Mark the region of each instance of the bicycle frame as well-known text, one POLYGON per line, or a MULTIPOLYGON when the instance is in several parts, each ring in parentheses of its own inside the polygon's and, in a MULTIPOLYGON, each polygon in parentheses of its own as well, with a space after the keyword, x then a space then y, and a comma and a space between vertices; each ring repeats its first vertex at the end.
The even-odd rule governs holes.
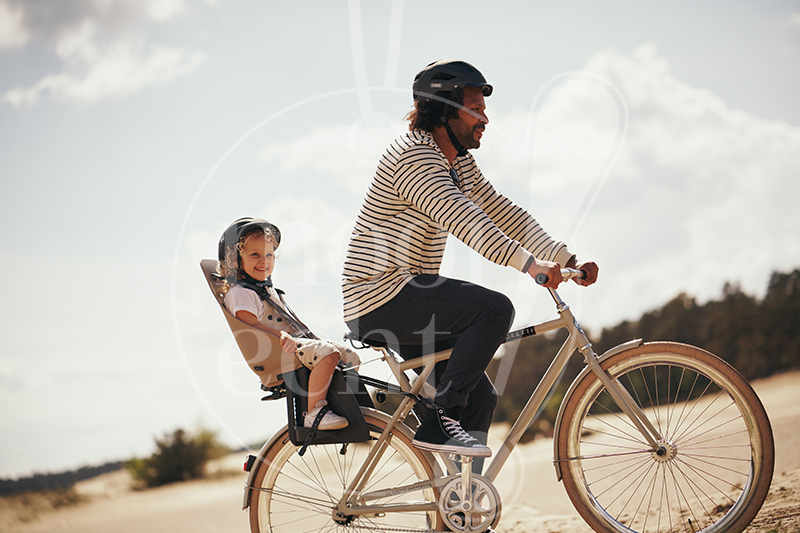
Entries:
MULTIPOLYGON (((581 517, 596 531, 677 530, 742 531, 754 518, 768 495, 774 466, 774 442, 768 416, 753 389, 736 370, 720 358, 700 348, 674 342, 643 343, 640 338, 616 346, 598 357, 568 306, 551 290, 559 317, 508 334, 505 342, 565 328, 568 335, 500 446, 493 444, 494 458, 487 461, 485 475, 473 473, 472 457, 425 451, 415 447, 410 414, 437 394, 427 381, 437 362, 450 358, 449 350, 404 361, 391 349, 368 344, 381 353, 399 385, 353 372, 344 375, 380 391, 396 394, 400 405, 391 413, 360 407, 372 435, 364 443, 323 445, 303 457, 291 440, 287 425, 276 433, 255 457, 249 454, 244 469, 249 472, 244 492, 243 509, 250 509, 251 531, 296 531, 300 521, 312 530, 354 526, 388 531, 423 530, 485 531, 498 526, 502 512, 502 496, 494 483, 522 436, 549 399, 575 351, 582 353, 586 364, 566 392, 555 421, 553 465, 557 476, 581 517), (413 369, 420 375, 414 379, 404 371, 413 369)), ((261 387, 270 393, 264 399, 282 398, 282 389, 261 387)), ((561 272, 565 281, 581 273, 567 268, 561 272)))
MULTIPOLYGON (((602 368, 590 342, 568 306, 553 289, 548 289, 555 302, 559 317, 509 334, 508 341, 565 328, 570 333, 555 357, 487 468, 483 477, 493 483, 525 431, 530 425, 573 354, 576 350, 583 354, 589 370, 595 374, 621 409, 642 434, 654 451, 658 448, 661 436, 623 386, 605 372, 602 368)), ((442 454, 449 475, 400 487, 390 487, 367 493, 362 492, 376 464, 376 460, 385 449, 395 425, 409 414, 413 406, 413 400, 406 395, 395 411, 389 423, 351 483, 342 496, 336 511, 348 514, 365 514, 408 511, 436 511, 437 503, 417 503, 378 505, 365 505, 366 501, 432 487, 440 488, 458 473, 453 460, 442 454)), ((421 392, 436 363, 449 358, 451 349, 407 361, 399 361, 385 348, 375 348, 383 353, 381 359, 385 361, 402 389, 416 396, 421 392), (422 367, 420 374, 412 385, 404 371, 422 367)), ((616 347, 602 356, 606 357, 636 346, 642 341, 636 340, 616 347)), ((556 470, 560 480, 560 462, 575 459, 555 457, 556 470)), ((558 431, 560 419, 555 426, 558 431)))

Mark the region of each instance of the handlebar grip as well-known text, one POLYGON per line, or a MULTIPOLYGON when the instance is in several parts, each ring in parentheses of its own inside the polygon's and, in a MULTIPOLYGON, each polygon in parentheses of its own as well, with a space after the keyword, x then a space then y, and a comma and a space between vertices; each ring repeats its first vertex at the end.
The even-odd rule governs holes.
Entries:
MULTIPOLYGON (((588 278, 586 270, 577 270, 569 268, 561 269, 562 277, 565 281, 566 280, 574 278, 583 279, 588 278)), ((534 277, 536 283, 540 285, 544 285, 548 282, 549 278, 547 274, 541 273, 534 277)))

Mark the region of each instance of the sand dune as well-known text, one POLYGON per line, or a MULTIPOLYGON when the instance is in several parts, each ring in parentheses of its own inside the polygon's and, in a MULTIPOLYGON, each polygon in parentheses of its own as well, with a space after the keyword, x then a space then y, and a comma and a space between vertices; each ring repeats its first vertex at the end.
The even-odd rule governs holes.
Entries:
MULTIPOLYGON (((128 489, 129 481, 125 472, 107 474, 78 484, 75 489, 86 498, 85 502, 59 511, 44 513, 23 524, 7 506, 0 509, 0 531, 11 533, 100 533, 245 532, 249 530, 247 514, 241 511, 242 489, 245 479, 240 467, 245 454, 228 456, 213 466, 220 473, 212 479, 176 484, 146 491, 133 492, 128 489)), ((577 514, 555 476, 552 464, 552 439, 541 439, 519 447, 496 482, 503 497, 503 516, 497 533, 579 533, 591 531, 577 514)), ((775 474, 770 494, 762 510, 747 531, 753 533, 769 530, 792 532, 800 530, 800 431, 800 372, 793 372, 755 382, 754 386, 770 415, 776 442, 775 474)))

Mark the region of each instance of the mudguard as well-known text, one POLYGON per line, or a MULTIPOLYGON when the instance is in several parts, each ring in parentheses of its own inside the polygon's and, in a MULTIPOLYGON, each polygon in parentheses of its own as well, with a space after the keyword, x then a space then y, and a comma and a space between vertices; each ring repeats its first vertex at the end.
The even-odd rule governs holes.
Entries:
POLYGON ((266 455, 270 448, 282 437, 289 441, 288 430, 288 423, 278 431, 263 445, 258 454, 250 469, 246 483, 244 487, 243 511, 249 509, 253 483, 260 468, 268 468, 264 464, 266 455))
MULTIPOLYGON (((575 379, 566 393, 561 403, 559 411, 555 423, 553 437, 554 435, 554 451, 553 455, 554 459, 554 465, 556 472, 557 480, 561 481, 562 477, 561 466, 561 457, 559 456, 558 443, 561 423, 564 409, 578 384, 591 370, 587 365, 575 379)), ((638 347, 643 343, 642 339, 635 339, 616 346, 607 351, 598 358, 598 362, 601 363, 608 358, 624 351, 638 347)))

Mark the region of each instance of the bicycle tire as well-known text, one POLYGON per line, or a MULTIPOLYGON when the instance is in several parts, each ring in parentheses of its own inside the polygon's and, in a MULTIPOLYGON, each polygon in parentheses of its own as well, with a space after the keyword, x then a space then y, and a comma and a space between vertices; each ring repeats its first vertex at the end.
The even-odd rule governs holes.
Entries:
MULTIPOLYGON (((343 444, 312 445, 302 457, 295 452, 300 448, 292 444, 286 431, 278 438, 265 455, 265 459, 254 479, 250 508, 251 533, 302 533, 308 531, 356 531, 360 528, 369 531, 382 531, 393 528, 429 530, 443 528, 438 511, 411 513, 387 513, 383 516, 355 516, 338 523, 333 520, 332 512, 350 481, 357 473, 370 450, 387 425, 388 416, 362 407, 371 438, 368 442, 348 444, 344 455, 340 454, 343 444)), ((395 487, 435 477, 430 455, 412 446, 412 435, 396 429, 365 487, 365 491, 395 487)), ((411 500, 437 503, 439 494, 434 487, 418 492, 379 499, 380 504, 411 500)))
POLYGON ((735 369, 714 355, 698 348, 678 343, 648 343, 612 356, 601 362, 602 367, 629 392, 661 435, 661 455, 655 453, 625 415, 619 411, 593 372, 581 374, 565 403, 557 443, 564 485, 573 504, 587 523, 597 532, 717 532, 738 533, 745 529, 761 508, 770 487, 774 464, 774 445, 770 423, 762 404, 749 384, 735 369))

